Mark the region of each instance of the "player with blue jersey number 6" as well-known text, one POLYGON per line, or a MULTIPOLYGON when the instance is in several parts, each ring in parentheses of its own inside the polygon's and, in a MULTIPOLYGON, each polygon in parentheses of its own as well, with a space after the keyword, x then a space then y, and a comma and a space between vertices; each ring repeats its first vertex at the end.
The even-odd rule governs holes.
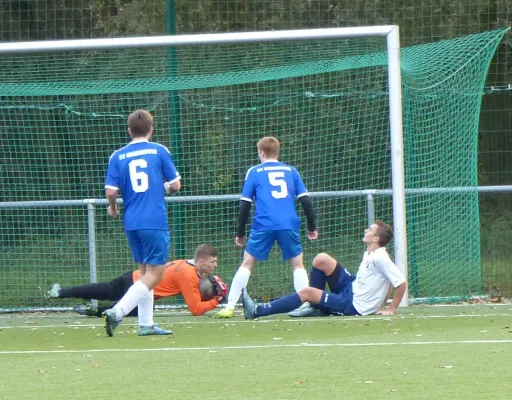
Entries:
POLYGON ((257 262, 266 260, 276 240, 281 250, 283 261, 289 260, 293 273, 294 288, 297 292, 309 286, 308 274, 304 268, 302 246, 299 234, 300 221, 297 215, 295 204, 297 198, 301 202, 307 219, 308 240, 316 240, 318 235, 312 203, 305 186, 299 173, 294 167, 278 161, 280 143, 275 137, 269 136, 259 140, 257 144, 258 154, 261 164, 253 167, 247 171, 240 201, 236 245, 241 248, 245 246, 246 224, 252 203, 255 202, 255 212, 249 238, 245 247, 243 260, 232 281, 226 307, 215 315, 216 318, 230 318, 234 316, 234 308, 240 297, 242 291, 247 285, 251 273, 257 262))
POLYGON ((181 188, 180 176, 174 164, 169 150, 161 144, 148 142, 153 133, 154 120, 150 113, 140 108, 128 116, 128 132, 132 140, 129 144, 114 152, 109 160, 105 186, 108 203, 108 214, 115 219, 119 214, 117 203, 118 190, 123 198, 123 219, 126 235, 134 260, 138 265, 140 272, 140 279, 135 282, 117 304, 104 312, 105 329, 108 336, 112 336, 120 320, 138 306, 139 336, 156 335, 167 335, 173 333, 155 325, 153 321, 153 288, 162 280, 170 249, 170 238, 164 192, 175 193, 181 188))

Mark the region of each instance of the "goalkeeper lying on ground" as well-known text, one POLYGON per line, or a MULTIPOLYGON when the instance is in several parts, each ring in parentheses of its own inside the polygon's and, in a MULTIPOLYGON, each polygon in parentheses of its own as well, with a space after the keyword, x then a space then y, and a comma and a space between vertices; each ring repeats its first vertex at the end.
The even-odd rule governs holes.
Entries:
MULTIPOLYGON (((217 266, 217 249, 207 244, 202 244, 196 248, 193 260, 177 260, 167 263, 163 279, 154 289, 154 298, 157 299, 182 294, 187 307, 193 315, 201 315, 213 309, 219 304, 223 302, 228 292, 228 288, 219 277, 211 275, 217 266), (202 284, 206 280, 201 278, 208 278, 213 284, 202 284)), ((78 298, 116 301, 120 300, 130 287, 139 278, 139 270, 132 272, 127 272, 109 282, 95 283, 67 288, 61 288, 59 283, 54 283, 48 293, 50 298, 78 298)), ((101 317, 101 313, 113 305, 110 305, 95 309, 90 307, 78 306, 74 310, 85 315, 101 317)), ((136 316, 136 307, 134 313, 129 316, 136 316)))

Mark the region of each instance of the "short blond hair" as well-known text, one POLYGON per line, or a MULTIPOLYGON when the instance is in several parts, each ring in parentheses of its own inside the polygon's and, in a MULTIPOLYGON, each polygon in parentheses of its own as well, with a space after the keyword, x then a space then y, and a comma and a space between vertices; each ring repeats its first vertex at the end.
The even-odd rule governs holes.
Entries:
POLYGON ((147 110, 143 109, 138 109, 130 114, 128 118, 127 123, 133 137, 143 137, 149 134, 154 125, 154 121, 152 116, 147 110))
POLYGON ((194 254, 194 260, 197 261, 202 258, 204 259, 208 257, 217 257, 218 255, 216 248, 209 244, 205 243, 203 243, 196 248, 194 254))
POLYGON ((258 142, 257 145, 258 150, 264 152, 267 158, 273 158, 277 159, 279 155, 280 148, 280 144, 277 138, 270 136, 261 138, 258 142))

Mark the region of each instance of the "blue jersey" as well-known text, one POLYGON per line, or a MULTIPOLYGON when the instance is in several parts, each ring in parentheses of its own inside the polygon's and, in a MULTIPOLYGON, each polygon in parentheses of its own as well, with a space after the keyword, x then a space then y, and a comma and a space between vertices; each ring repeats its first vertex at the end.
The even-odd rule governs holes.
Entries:
POLYGON ((252 230, 257 231, 280 230, 289 229, 298 230, 300 225, 300 221, 297 215, 295 204, 296 198, 303 196, 308 194, 305 186, 297 170, 293 167, 275 160, 270 160, 249 169, 246 176, 241 199, 255 203, 255 211, 252 226, 252 230))
POLYGON ((164 180, 174 182, 180 178, 168 149, 164 146, 144 140, 139 140, 130 143, 112 154, 109 161, 105 185, 105 189, 119 189, 123 198, 123 223, 126 231, 146 229, 169 230, 165 201, 164 180))

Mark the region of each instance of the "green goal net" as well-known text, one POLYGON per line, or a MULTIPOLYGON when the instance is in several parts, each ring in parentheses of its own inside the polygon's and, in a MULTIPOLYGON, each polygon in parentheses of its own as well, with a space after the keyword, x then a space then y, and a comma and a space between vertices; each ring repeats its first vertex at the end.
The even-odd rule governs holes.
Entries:
MULTIPOLYGON (((243 256, 234 243, 239 196, 246 170, 258 162, 255 144, 261 136, 274 135, 281 141, 281 160, 297 167, 312 197, 318 217, 319 240, 307 243, 303 219, 302 232, 306 267, 318 252, 328 252, 340 260, 350 271, 356 272, 364 247, 360 238, 371 216, 392 223, 391 166, 387 64, 384 37, 291 42, 53 52, 0 55, 0 120, 4 139, 0 143, 0 310, 24 307, 66 307, 79 301, 48 301, 44 295, 54 281, 66 286, 88 283, 95 269, 98 281, 106 281, 134 268, 120 221, 108 219, 104 205, 84 200, 104 198, 104 178, 109 155, 128 141, 126 116, 136 108, 146 108, 155 115, 155 140, 169 147, 183 179, 180 194, 169 201, 169 219, 172 230, 172 258, 191 258, 196 245, 207 241, 220 251, 218 273, 229 283, 243 256)), ((477 129, 482 90, 490 60, 505 31, 500 30, 401 50, 410 296, 416 298, 468 296, 481 292, 477 182, 477 129)), ((248 286, 258 299, 271 299, 294 290, 289 266, 281 261, 279 251, 274 249, 268 262, 258 264, 248 286)), ((159 304, 177 304, 177 299, 159 304)))

